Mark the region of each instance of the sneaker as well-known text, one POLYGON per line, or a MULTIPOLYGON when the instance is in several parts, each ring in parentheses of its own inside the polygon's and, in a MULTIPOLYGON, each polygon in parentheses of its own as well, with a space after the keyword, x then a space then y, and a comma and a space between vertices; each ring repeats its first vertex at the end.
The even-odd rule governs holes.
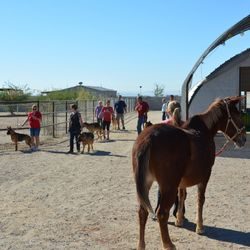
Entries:
POLYGON ((73 151, 70 150, 66 153, 69 154, 73 154, 73 151))
POLYGON ((125 130, 125 127, 123 125, 123 130, 125 130))

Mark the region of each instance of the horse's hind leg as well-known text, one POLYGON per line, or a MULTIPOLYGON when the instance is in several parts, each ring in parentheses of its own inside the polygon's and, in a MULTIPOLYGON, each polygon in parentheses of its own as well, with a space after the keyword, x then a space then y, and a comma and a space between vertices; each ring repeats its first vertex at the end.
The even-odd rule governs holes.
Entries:
POLYGON ((172 243, 170 238, 169 235, 168 226, 169 212, 175 200, 177 191, 177 188, 173 188, 166 192, 162 192, 161 190, 161 196, 160 207, 159 207, 157 215, 160 227, 162 241, 163 245, 163 249, 170 250, 174 250, 176 249, 174 244, 172 243))
MULTIPOLYGON (((145 248, 145 231, 146 223, 148 218, 148 214, 149 214, 148 210, 144 208, 140 203, 139 206, 138 214, 139 220, 139 237, 138 250, 144 250, 145 248)), ((152 185, 152 181, 148 181, 148 183, 146 185, 146 191, 145 189, 146 194, 144 195, 148 196, 149 195, 149 191, 152 185)))
POLYGON ((178 206, 176 216, 176 220, 175 225, 180 227, 183 226, 184 218, 184 204, 186 193, 186 189, 178 188, 178 206))
POLYGON ((141 204, 138 211, 139 221, 139 239, 138 248, 136 249, 140 250, 144 250, 145 248, 145 228, 148 217, 148 213, 149 214, 147 210, 145 210, 145 209, 141 204))
POLYGON ((207 183, 201 183, 199 184, 198 185, 198 198, 197 202, 198 202, 197 206, 198 210, 197 219, 196 229, 196 233, 201 234, 205 233, 204 232, 203 223, 203 219, 202 215, 203 211, 203 207, 205 200, 205 194, 207 183))

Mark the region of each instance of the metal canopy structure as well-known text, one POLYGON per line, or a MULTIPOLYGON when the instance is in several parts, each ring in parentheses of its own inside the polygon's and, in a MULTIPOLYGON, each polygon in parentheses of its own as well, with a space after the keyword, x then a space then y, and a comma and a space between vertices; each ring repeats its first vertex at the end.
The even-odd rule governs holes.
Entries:
POLYGON ((197 69, 204 60, 214 49, 220 45, 224 44, 225 42, 235 36, 243 33, 246 31, 250 30, 250 15, 248 15, 240 21, 234 25, 226 31, 220 36, 208 47, 197 61, 190 72, 187 76, 182 86, 182 98, 181 102, 182 108, 182 113, 184 118, 187 119, 189 118, 189 91, 193 76, 197 69))

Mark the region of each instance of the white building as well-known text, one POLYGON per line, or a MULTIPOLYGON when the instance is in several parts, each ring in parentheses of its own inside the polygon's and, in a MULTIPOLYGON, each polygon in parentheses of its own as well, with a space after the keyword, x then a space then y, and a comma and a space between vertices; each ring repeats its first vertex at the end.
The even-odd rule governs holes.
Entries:
MULTIPOLYGON (((221 97, 221 98, 230 96, 245 95, 249 92, 250 94, 250 49, 248 49, 233 57, 221 65, 216 69, 202 81, 197 84, 189 90, 189 116, 205 111, 209 104, 213 102, 216 98, 221 97)), ((241 105, 244 110, 246 108, 244 104, 241 105)))

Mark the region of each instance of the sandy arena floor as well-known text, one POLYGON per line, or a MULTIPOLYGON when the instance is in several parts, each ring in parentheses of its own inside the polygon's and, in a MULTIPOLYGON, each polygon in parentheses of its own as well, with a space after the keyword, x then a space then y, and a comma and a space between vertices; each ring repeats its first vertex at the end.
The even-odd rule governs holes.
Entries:
MULTIPOLYGON (((113 131, 110 136, 111 141, 105 143, 95 142, 93 153, 81 155, 68 155, 64 153, 68 151, 68 141, 66 137, 47 142, 42 139, 41 151, 30 153, 24 144, 20 145, 21 151, 15 152, 14 147, 0 150, 0 249, 47 249, 97 249, 107 250, 112 249, 131 250, 136 248, 138 239, 137 202, 131 164, 131 151, 136 135, 136 114, 127 119, 126 131, 113 131)), ((204 208, 204 223, 206 232, 202 237, 194 232, 196 211, 196 187, 188 188, 188 197, 186 203, 186 216, 188 220, 182 229, 173 226, 174 218, 171 214, 169 229, 171 238, 179 250, 236 249, 250 249, 250 144, 249 139, 244 149, 234 150, 232 145, 220 156, 216 160, 206 194, 206 202, 204 208)), ((158 223, 148 220, 146 235, 147 250, 161 249, 161 241, 158 223)), ((160 121, 161 112, 149 112, 149 119, 154 122, 160 121)), ((155 205, 156 195, 156 184, 150 192, 151 202, 155 205)), ((222 146, 225 138, 217 137, 218 145, 222 146)), ((6 140, 7 135, 1 132, 0 137, 6 140)))

